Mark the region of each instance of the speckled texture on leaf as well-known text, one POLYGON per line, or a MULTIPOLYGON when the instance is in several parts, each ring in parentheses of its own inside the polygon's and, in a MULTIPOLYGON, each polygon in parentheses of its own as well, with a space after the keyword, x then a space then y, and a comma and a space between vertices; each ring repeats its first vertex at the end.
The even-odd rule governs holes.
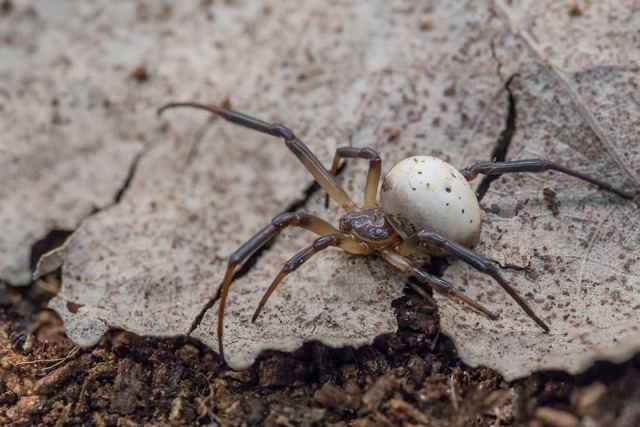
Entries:
MULTIPOLYGON (((301 172, 296 179, 295 161, 283 155, 282 144, 271 138, 244 132, 238 128, 210 120, 204 113, 192 111, 170 111, 159 119, 154 112, 168 97, 223 101, 230 88, 242 83, 234 93, 238 100, 257 83, 250 71, 266 68, 274 53, 243 60, 222 46, 247 48, 271 39, 274 26, 240 37, 264 12, 262 7, 223 5, 214 9, 197 1, 182 4, 184 11, 171 13, 169 28, 181 30, 171 38, 152 33, 138 34, 144 45, 159 44, 154 49, 173 53, 167 57, 146 55, 148 70, 166 70, 162 75, 150 77, 149 86, 157 79, 153 100, 145 109, 146 125, 151 129, 158 129, 153 144, 140 160, 135 176, 120 203, 87 219, 70 238, 66 246, 43 258, 40 264, 50 269, 58 262, 63 264, 63 287, 50 304, 63 317, 69 336, 82 346, 95 343, 109 327, 123 328, 140 334, 166 336, 188 333, 198 314, 215 293, 225 259, 246 237, 246 229, 256 229, 268 218, 297 197, 301 189, 296 185, 304 176, 301 172), (203 39, 211 21, 218 23, 217 30, 205 43, 203 39), (183 50, 189 40, 196 44, 183 50), (256 195, 263 195, 259 203, 255 203, 256 195)), ((131 9, 133 22, 150 18, 145 11, 143 19, 131 9)), ((125 12, 122 28, 128 27, 125 12)))
MULTIPOLYGON (((378 18, 363 29, 357 19, 347 35, 338 37, 342 44, 348 36, 370 41, 363 58, 346 58, 354 64, 345 68, 345 74, 327 83, 332 92, 331 101, 346 105, 354 94, 347 89, 362 84, 367 91, 348 113, 349 122, 342 117, 336 118, 339 129, 331 129, 329 119, 315 124, 334 134, 340 145, 375 146, 383 155, 383 169, 388 170, 397 161, 411 154, 429 154, 441 157, 461 166, 487 157, 497 136, 473 119, 489 108, 507 108, 500 101, 490 106, 483 102, 501 93, 504 83, 496 72, 498 63, 486 38, 497 39, 506 34, 506 27, 485 7, 469 2, 454 9, 441 5, 426 11, 394 5, 367 3, 357 7, 378 18), (389 138, 392 128, 401 131, 398 138, 389 138)), ((397 330, 397 321, 389 303, 399 296, 405 278, 376 258, 351 257, 336 251, 317 256, 289 277, 272 296, 258 321, 252 325, 250 319, 258 301, 283 263, 298 250, 312 242, 314 236, 297 231, 294 238, 278 242, 248 274, 235 282, 229 297, 225 322, 225 353, 228 363, 235 368, 247 368, 264 349, 294 350, 307 340, 318 340, 330 346, 352 345, 357 346, 372 342, 376 336, 397 330)), ((340 180, 357 202, 362 202, 367 163, 352 160, 340 180)), ((207 313, 193 335, 215 348, 217 303, 207 313)), ((305 205, 305 210, 336 221, 339 213, 334 209, 327 211, 322 208, 322 194, 317 194, 305 205)), ((512 45, 501 45, 502 53, 518 56, 512 45)), ((321 151, 327 165, 331 158, 321 151)), ((300 99, 302 110, 308 101, 300 99)), ((287 123, 293 125, 295 119, 287 118, 287 123)))
MULTIPOLYGON (((166 33, 139 32, 136 36, 165 55, 146 55, 148 69, 160 71, 163 93, 149 92, 157 103, 167 98, 219 102, 228 97, 235 109, 289 125, 327 165, 338 145, 373 146, 382 152, 385 170, 407 155, 422 154, 438 156, 461 168, 478 161, 489 160, 507 111, 505 82, 516 70, 521 74, 512 84, 518 107, 517 133, 508 157, 552 156, 631 187, 637 168, 634 155, 628 158, 625 114, 635 114, 633 108, 611 114, 607 102, 628 88, 629 70, 599 68, 582 72, 585 63, 600 67, 618 62, 615 53, 599 62, 581 55, 593 41, 585 31, 584 46, 564 62, 548 54, 556 30, 526 38, 518 33, 549 17, 545 8, 525 4, 520 12, 495 1, 493 11, 486 2, 437 2, 426 6, 398 1, 336 3, 328 10, 325 2, 258 2, 205 5, 197 2, 181 2, 183 10, 162 18, 162 11, 137 11, 137 19, 167 19, 166 33), (604 148, 593 133, 609 135, 604 148), (531 61, 552 65, 552 71, 531 61)), ((142 120, 142 129, 156 129, 153 145, 144 155, 122 202, 85 220, 63 249, 45 259, 50 264, 63 263, 63 287, 51 304, 62 316, 69 335, 80 344, 94 343, 108 328, 117 327, 147 335, 173 335, 190 333, 215 349, 217 301, 197 323, 197 316, 212 301, 223 276, 227 256, 273 217, 296 202, 312 179, 280 141, 217 120, 205 125, 206 116, 196 111, 171 111, 162 119, 163 127, 142 120)), ((234 283, 228 299, 225 336, 227 362, 234 368, 247 367, 265 349, 293 350, 309 339, 332 345, 361 345, 398 328, 390 302, 400 295, 405 278, 375 258, 351 257, 333 248, 319 255, 281 283, 255 324, 249 322, 256 303, 284 261, 314 239, 308 232, 293 230, 284 233, 249 272, 234 283)), ((568 282, 575 259, 545 271, 544 260, 580 253, 582 241, 592 242, 591 251, 609 233, 588 231, 604 220, 603 205, 633 220, 632 206, 569 180, 545 176, 511 176, 494 182, 483 203, 490 211, 479 250, 509 268, 504 273, 523 290, 526 275, 518 269, 529 267, 528 276, 550 274, 551 282, 535 281, 527 299, 557 327, 566 307, 546 298, 545 288, 562 288, 552 280, 568 282), (559 217, 552 217, 541 198, 542 185, 553 187, 562 203, 559 217), (506 248, 492 238, 508 225, 514 244, 506 248), (522 221, 523 215, 549 217, 549 230, 522 221)), ((563 336, 547 343, 495 285, 456 262, 446 274, 488 305, 503 308, 500 322, 488 322, 457 303, 442 302, 442 324, 467 363, 489 365, 511 378, 541 367, 575 368, 541 363, 563 336), (533 357, 503 360, 520 347, 533 357)), ((340 179, 356 201, 361 202, 367 162, 352 161, 340 179)), ((316 192, 301 208, 335 222, 340 211, 322 208, 322 194, 316 192)), ((585 262, 583 285, 600 280, 591 264, 585 262)), ((624 272, 624 261, 607 259, 613 271, 624 272)), ((628 40, 624 32, 604 50, 628 40)), ((137 26, 122 18, 122 33, 137 26)), ((610 324, 567 318, 575 324, 610 324)), ((598 20, 599 14, 586 13, 584 19, 598 20)), ((633 249, 633 234, 623 234, 633 249)))
POLYGON ((123 185, 142 144, 131 129, 125 129, 122 125, 128 110, 116 96, 118 92, 123 95, 136 83, 121 77, 106 78, 118 64, 115 60, 103 60, 104 46, 95 44, 94 34, 78 39, 80 21, 70 27, 64 20, 64 2, 27 2, 19 3, 11 14, 0 14, 0 218, 0 279, 14 285, 25 285, 31 282, 30 258, 32 246, 53 230, 73 230, 85 216, 112 203, 118 191, 123 185), (89 54, 81 51, 94 47, 89 54))
MULTIPOLYGON (((534 308, 551 327, 551 333, 545 334, 512 302, 507 300, 497 284, 458 262, 447 270, 446 277, 463 286, 468 294, 499 312, 501 319, 496 323, 462 310, 458 306, 439 296, 443 332, 453 337, 461 357, 471 365, 483 365, 498 370, 509 380, 522 377, 537 370, 558 369, 574 373, 583 371, 596 360, 624 361, 640 349, 640 256, 640 215, 636 204, 598 190, 594 187, 556 173, 538 174, 506 175, 494 182, 482 203, 487 212, 478 250, 501 265, 505 276, 532 304, 534 308), (543 193, 545 188, 555 192, 556 206, 550 206, 543 193)), ((627 9, 616 14, 586 13, 593 22, 587 27, 585 22, 573 21, 561 33, 536 30, 532 51, 545 52, 535 60, 547 59, 553 68, 524 62, 512 87, 517 107, 516 133, 509 149, 507 159, 539 157, 550 158, 599 177, 631 191, 638 191, 640 105, 637 96, 639 80, 636 57, 627 55, 634 50, 627 35, 638 25, 637 12, 634 25, 629 17, 633 15, 630 3, 627 9), (603 47, 587 35, 594 29, 600 34, 610 27, 618 46, 605 39, 603 47), (578 49, 562 50, 558 46, 571 44, 584 34, 578 49)), ((539 23, 545 28, 554 27, 548 20, 535 16, 543 12, 533 5, 534 11, 525 21, 539 23)), ((520 14, 503 6, 507 19, 520 14)))
MULTIPOLYGON (((213 88, 204 96, 176 89, 173 97, 214 101, 228 95, 235 108, 291 126, 327 165, 337 145, 377 146, 384 154, 386 169, 411 152, 436 155, 463 166, 472 160, 485 159, 496 136, 496 128, 473 120, 482 111, 506 108, 501 93, 504 82, 497 72, 496 51, 508 57, 519 55, 512 42, 488 44, 485 39, 499 39, 507 34, 505 25, 486 7, 470 2, 452 8, 441 5, 424 9, 384 1, 335 6, 329 15, 321 2, 299 4, 280 2, 267 13, 244 17, 230 29, 218 27, 206 36, 198 25, 191 26, 193 39, 220 37, 221 51, 199 56, 211 61, 200 81, 210 81, 213 88), (230 64, 223 53, 248 45, 257 54, 230 64), (287 21, 287 34, 282 33, 282 21, 287 21), (248 34, 235 28, 253 28, 248 34), (401 133, 391 139, 394 127, 401 133)), ((120 327, 140 334, 163 335, 187 334, 198 314, 214 296, 222 277, 227 255, 276 215, 296 201, 311 179, 280 141, 217 121, 208 127, 195 156, 188 156, 204 114, 193 111, 171 111, 162 119, 170 128, 142 158, 135 176, 121 203, 86 220, 62 250, 47 259, 63 262, 63 288, 51 304, 63 317, 70 336, 83 345, 97 341, 107 327, 120 327)), ((405 279, 378 259, 353 258, 334 250, 320 255, 289 278, 270 300, 260 321, 251 326, 248 321, 259 296, 285 260, 313 239, 309 234, 293 230, 266 252, 248 276, 239 279, 232 288, 226 325, 228 360, 233 367, 248 366, 264 348, 292 349, 313 338, 331 345, 361 345, 398 328, 390 302, 399 296, 405 279)), ((341 179, 357 201, 361 201, 366 163, 353 161, 341 179)), ((214 304, 193 334, 213 346, 215 342, 214 304)), ((335 221, 339 212, 334 208, 325 211, 318 193, 303 208, 335 221)), ((149 59, 150 69, 160 66, 149 59)))

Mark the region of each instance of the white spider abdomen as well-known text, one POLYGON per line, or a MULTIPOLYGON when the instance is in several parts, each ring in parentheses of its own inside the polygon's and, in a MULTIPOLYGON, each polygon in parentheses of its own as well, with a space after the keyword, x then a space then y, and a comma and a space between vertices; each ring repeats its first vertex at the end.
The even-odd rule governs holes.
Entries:
POLYGON ((478 242, 481 224, 481 213, 477 198, 469 183, 460 172, 451 165, 439 159, 429 156, 413 156, 400 161, 393 167, 385 177, 382 186, 380 196, 381 207, 396 230, 404 238, 423 229, 439 233, 467 247, 472 247, 478 242))

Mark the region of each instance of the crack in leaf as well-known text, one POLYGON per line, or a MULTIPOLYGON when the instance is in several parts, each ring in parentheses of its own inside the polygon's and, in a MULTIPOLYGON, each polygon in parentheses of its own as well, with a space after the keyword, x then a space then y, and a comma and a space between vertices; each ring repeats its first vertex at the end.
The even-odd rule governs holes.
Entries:
POLYGON ((63 246, 68 237, 72 234, 74 230, 67 230, 54 228, 49 231, 45 237, 35 242, 31 247, 31 252, 30 261, 31 271, 35 272, 41 257, 45 254, 58 249, 63 246))
MULTIPOLYGON (((131 184, 135 175, 138 166, 142 158, 149 150, 149 143, 135 155, 129 167, 128 173, 119 189, 116 192, 112 202, 101 208, 95 209, 89 214, 82 218, 75 229, 51 229, 46 236, 33 244, 31 252, 31 260, 32 274, 34 279, 53 271, 52 268, 42 268, 41 261, 43 256, 49 254, 62 250, 68 240, 83 222, 99 213, 120 203, 131 184)), ((58 262, 62 263, 61 257, 58 262)), ((60 268, 60 264, 55 268, 60 268)))
MULTIPOLYGON (((513 74, 505 83, 504 88, 507 92, 508 104, 504 127, 500 133, 497 140, 491 156, 491 161, 504 161, 509 147, 512 141, 516 131, 516 121, 517 117, 516 100, 511 90, 510 85, 517 75, 513 74)), ((499 178, 501 175, 486 175, 481 181, 476 191, 479 202, 485 196, 492 182, 499 178)))
POLYGON ((129 187, 134 177, 139 163, 144 154, 147 150, 144 149, 139 152, 135 156, 129 167, 128 173, 122 185, 115 195, 113 203, 112 203, 105 207, 92 213, 90 216, 100 211, 119 203, 121 201, 129 187))
MULTIPOLYGON (((277 236, 249 257, 234 274, 234 281, 249 273, 251 269, 255 266, 259 259, 270 249, 277 240, 279 236, 277 236)), ((314 180, 303 192, 303 196, 299 199, 291 203, 284 212, 294 212, 305 206, 313 195, 322 188, 314 180)), ((213 307, 220 297, 222 287, 218 287, 216 294, 211 298, 198 314, 192 323, 187 333, 188 336, 200 325, 207 311, 213 307)), ((337 171, 337 175, 340 175, 346 167, 346 163, 343 163, 337 171)))
POLYGON ((493 0, 494 7, 505 22, 513 35, 523 40, 525 44, 535 57, 547 68, 554 74, 574 103, 582 116, 617 164, 622 171, 632 180, 636 187, 640 187, 640 179, 622 160, 614 148, 614 144, 602 128, 592 112, 587 106, 587 104, 573 87, 565 71, 543 52, 541 48, 535 40, 533 36, 518 27, 514 18, 508 11, 508 7, 500 0, 493 0))

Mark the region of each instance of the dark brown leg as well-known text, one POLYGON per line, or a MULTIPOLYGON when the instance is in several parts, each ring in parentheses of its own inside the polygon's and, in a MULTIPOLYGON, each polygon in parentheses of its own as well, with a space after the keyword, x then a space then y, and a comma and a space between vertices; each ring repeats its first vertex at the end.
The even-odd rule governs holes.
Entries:
POLYGON ((272 124, 250 116, 225 108, 189 102, 176 102, 167 104, 159 109, 157 114, 160 114, 167 109, 179 107, 189 107, 204 110, 220 116, 228 121, 266 134, 283 138, 288 148, 294 153, 324 190, 345 210, 352 210, 358 208, 341 187, 335 180, 333 176, 327 171, 317 158, 301 140, 299 140, 291 130, 280 124, 272 124))
MULTIPOLYGON (((350 147, 341 147, 337 149, 330 172, 334 177, 337 173, 340 162, 342 158, 353 158, 368 159, 370 163, 365 189, 365 193, 364 208, 374 208, 376 203, 378 186, 381 173, 381 158, 377 151, 367 147, 362 148, 350 147)), ((325 201, 325 207, 329 206, 329 196, 327 193, 325 201)))
POLYGON ((228 265, 221 288, 220 304, 218 314, 218 336, 219 354, 224 361, 223 342, 223 325, 225 306, 228 294, 229 288, 233 280, 235 271, 238 266, 251 255, 270 241, 283 229, 290 226, 301 227, 320 235, 339 233, 337 229, 325 221, 321 219, 305 213, 283 213, 273 219, 271 223, 258 232, 250 239, 237 249, 229 258, 228 265))
POLYGON ((422 230, 407 238, 398 248, 398 252, 406 256, 411 253, 422 244, 440 248, 449 252, 461 260, 483 273, 487 274, 496 280, 503 288, 520 306, 541 328, 548 332, 549 328, 544 321, 540 319, 520 296, 505 280, 500 274, 494 263, 469 249, 436 233, 422 230))
POLYGON ((543 172, 549 170, 553 170, 575 177, 593 184, 604 190, 612 192, 626 199, 633 199, 635 195, 615 188, 611 185, 577 171, 575 171, 557 163, 548 160, 540 159, 528 159, 524 160, 497 162, 489 162, 479 163, 460 171, 465 178, 470 181, 476 178, 478 174, 491 175, 500 175, 506 173, 529 172, 543 172))
POLYGON ((420 283, 429 285, 433 288, 447 295, 458 299, 490 318, 494 320, 498 318, 497 314, 490 311, 475 301, 471 299, 459 291, 450 283, 436 276, 431 275, 422 269, 410 263, 407 259, 392 251, 382 251, 382 257, 395 267, 417 279, 420 283))
POLYGON ((329 247, 340 246, 343 237, 338 234, 334 234, 330 235, 324 236, 315 240, 312 245, 299 252, 286 262, 281 269, 265 293, 255 311, 251 321, 255 322, 268 299, 279 284, 286 276, 299 268, 303 264, 309 260, 315 254, 329 247))

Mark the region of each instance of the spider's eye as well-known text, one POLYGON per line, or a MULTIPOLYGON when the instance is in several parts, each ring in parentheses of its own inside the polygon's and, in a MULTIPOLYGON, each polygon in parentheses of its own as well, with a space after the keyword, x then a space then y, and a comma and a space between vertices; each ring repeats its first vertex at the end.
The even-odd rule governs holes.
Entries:
POLYGON ((339 224, 340 230, 343 232, 347 232, 351 231, 352 227, 351 222, 346 218, 342 217, 341 219, 340 217, 339 224))

